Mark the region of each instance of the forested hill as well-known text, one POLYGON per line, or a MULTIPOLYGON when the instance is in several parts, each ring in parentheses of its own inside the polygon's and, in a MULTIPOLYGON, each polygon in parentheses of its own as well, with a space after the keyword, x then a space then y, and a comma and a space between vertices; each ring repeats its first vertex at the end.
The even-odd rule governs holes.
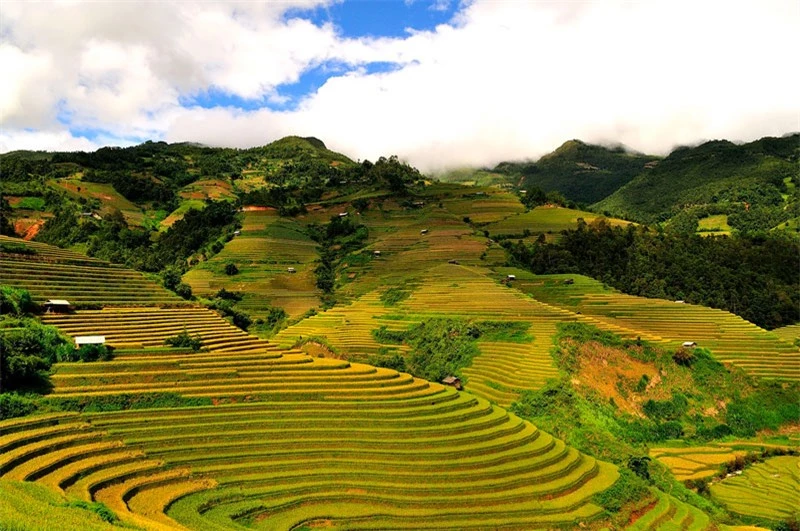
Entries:
POLYGON ((557 191, 563 194, 567 199, 580 203, 591 204, 605 198, 630 181, 646 169, 651 164, 660 158, 631 152, 620 146, 611 148, 585 143, 579 140, 571 140, 566 142, 556 150, 535 162, 503 162, 497 165, 493 171, 507 176, 522 189, 539 188, 546 192, 557 191))
POLYGON ((764 138, 747 144, 737 145, 728 141, 711 141, 693 148, 686 147, 677 149, 664 159, 603 200, 596 203, 593 209, 643 222, 665 221, 684 211, 696 210, 698 216, 725 214, 750 218, 765 218, 760 229, 768 229, 799 215, 797 197, 798 163, 800 159, 800 133, 777 138, 764 138))

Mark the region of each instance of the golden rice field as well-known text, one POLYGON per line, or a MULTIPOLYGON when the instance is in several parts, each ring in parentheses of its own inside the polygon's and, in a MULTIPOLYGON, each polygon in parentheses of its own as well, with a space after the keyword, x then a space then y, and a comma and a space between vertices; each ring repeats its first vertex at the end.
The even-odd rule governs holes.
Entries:
POLYGON ((642 338, 657 341, 667 346, 676 348, 685 341, 695 341, 699 347, 708 348, 717 359, 740 367, 752 375, 768 379, 789 380, 800 380, 800 349, 784 339, 777 333, 791 334, 791 329, 779 333, 767 331, 729 312, 696 305, 658 299, 651 299, 618 293, 604 287, 594 280, 578 275, 535 275, 520 273, 519 288, 558 307, 568 308, 602 324, 640 333, 642 338), (562 281, 567 277, 575 282, 568 286, 562 281))
POLYGON ((34 255, 3 252, 0 248, 0 283, 28 290, 35 301, 40 303, 50 299, 65 299, 75 305, 127 306, 136 305, 184 305, 184 301, 139 273, 110 263, 46 244, 0 236, 0 243, 19 245, 35 251, 34 255))
POLYGON ((279 217, 274 210, 245 211, 241 234, 226 244, 222 251, 207 261, 201 263, 184 275, 184 281, 191 286, 194 293, 209 297, 222 288, 242 292, 246 297, 237 305, 255 317, 262 317, 270 305, 284 308, 291 317, 297 316, 319 305, 319 294, 315 285, 314 262, 317 258, 316 245, 303 231, 297 222, 279 217), (231 262, 237 266, 239 273, 231 276, 225 274, 225 265, 231 262), (290 273, 288 268, 294 268, 295 273, 290 273))
MULTIPOLYGON (((491 235, 521 235, 527 229, 531 234, 556 233, 563 230, 576 228, 579 218, 589 223, 603 217, 597 214, 550 205, 537 207, 527 212, 517 214, 491 224, 487 228, 491 235)), ((627 221, 611 218, 604 218, 613 226, 624 226, 632 224, 627 221)))
POLYGON ((55 399, 85 399, 164 392, 214 400, 209 406, 41 416, 0 422, 0 478, 33 481, 80 500, 103 502, 127 523, 153 529, 228 529, 243 525, 264 529, 288 529, 304 525, 351 529, 502 528, 519 529, 575 523, 598 517, 602 511, 589 499, 616 481, 616 468, 584 455, 483 399, 392 371, 344 361, 313 358, 242 334, 207 310, 185 309, 170 311, 136 309, 89 312, 47 319, 70 334, 106 333, 111 344, 125 346, 111 362, 57 365, 53 378, 55 399), (184 328, 201 336, 211 350, 194 353, 156 346, 162 338, 184 328))

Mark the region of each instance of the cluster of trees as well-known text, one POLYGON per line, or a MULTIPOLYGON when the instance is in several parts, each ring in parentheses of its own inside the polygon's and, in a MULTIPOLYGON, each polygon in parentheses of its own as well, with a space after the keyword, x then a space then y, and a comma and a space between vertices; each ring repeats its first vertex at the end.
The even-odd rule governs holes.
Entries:
MULTIPOLYGON (((163 234, 143 228, 129 226, 121 212, 115 210, 100 220, 82 217, 77 209, 68 205, 58 209, 53 217, 48 220, 37 235, 35 240, 63 247, 85 244, 89 255, 148 272, 160 272, 171 266, 181 274, 188 268, 188 259, 198 253, 210 256, 220 251, 235 229, 238 209, 236 204, 225 201, 208 201, 202 210, 190 210, 163 234)), ((168 288, 175 290, 180 281, 169 284, 165 279, 168 288)))
POLYGON ((800 278, 797 273, 800 242, 787 235, 776 233, 761 237, 703 237, 665 232, 656 232, 640 227, 613 227, 601 219, 589 224, 580 221, 576 230, 564 231, 556 243, 546 243, 543 238, 533 244, 505 241, 501 244, 508 250, 514 263, 537 274, 560 273, 579 273, 594 277, 628 294, 648 297, 680 300, 730 311, 765 328, 773 328, 798 322, 800 303, 800 278))
POLYGON ((765 138, 747 144, 737 145, 727 141, 711 141, 695 147, 678 148, 652 168, 642 173, 608 197, 592 205, 596 210, 646 223, 666 221, 682 211, 700 206, 713 205, 724 208, 733 208, 746 212, 754 207, 765 207, 778 211, 797 201, 797 166, 800 155, 800 133, 778 138, 765 138))
POLYGON ((336 282, 336 274, 342 258, 353 251, 361 248, 368 237, 368 228, 349 216, 333 216, 326 225, 313 224, 308 227, 309 236, 319 244, 319 250, 320 258, 314 271, 317 278, 316 285, 323 293, 323 304, 331 304, 336 282))
POLYGON ((57 328, 41 324, 32 314, 38 310, 27 291, 7 286, 0 286, 0 393, 28 390, 46 391, 49 387, 48 372, 53 363, 82 361, 87 362, 110 359, 111 351, 104 345, 88 345, 76 349, 71 339, 61 333, 57 328))
POLYGON ((333 165, 328 161, 306 154, 282 163, 265 177, 266 186, 243 194, 242 199, 244 203, 278 208, 282 215, 294 215, 303 211, 305 204, 321 200, 324 193, 334 190, 350 189, 355 184, 364 187, 374 186, 387 187, 396 195, 406 195, 409 187, 423 178, 417 169, 399 160, 396 156, 379 158, 376 163, 366 160, 358 164, 351 163, 333 165))

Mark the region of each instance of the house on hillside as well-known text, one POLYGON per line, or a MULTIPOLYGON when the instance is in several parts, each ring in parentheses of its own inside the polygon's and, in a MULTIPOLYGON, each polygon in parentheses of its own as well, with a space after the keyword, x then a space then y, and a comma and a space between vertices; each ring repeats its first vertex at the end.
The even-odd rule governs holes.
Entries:
POLYGON ((428 233, 429 232, 428 229, 422 229, 421 231, 420 229, 420 234, 423 235, 428 233))
POLYGON ((574 284, 574 279, 570 278, 566 279, 565 279, 563 283, 566 285, 570 285, 574 284))
POLYGON ((288 273, 296 273, 296 269, 293 267, 288 267, 287 270, 288 273))
POLYGON ((61 299, 50 299, 43 303, 43 307, 46 313, 69 313, 72 309, 71 303, 69 301, 61 299))
POLYGON ((462 390, 462 384, 460 378, 452 375, 449 375, 440 382, 445 385, 452 386, 458 390, 462 390))
POLYGON ((696 342, 692 341, 686 341, 682 343, 682 347, 685 348, 694 348, 698 346, 696 342))
POLYGON ((341 218, 346 217, 348 216, 348 212, 343 212, 338 214, 338 216, 341 218))
POLYGON ((381 252, 380 250, 377 250, 373 251, 373 256, 375 257, 379 257, 381 256, 381 252))
POLYGON ((78 349, 86 345, 104 345, 106 341, 105 336, 96 335, 94 336, 75 336, 75 345, 78 349))
POLYGON ((233 234, 235 235, 233 236, 239 236, 241 234, 241 230, 235 230, 233 234))
POLYGON ((516 276, 513 274, 508 274, 506 278, 507 281, 511 281, 516 280, 516 276))
POLYGON ((458 260, 454 259, 450 259, 449 261, 448 259, 448 264, 458 265, 459 264, 458 260))

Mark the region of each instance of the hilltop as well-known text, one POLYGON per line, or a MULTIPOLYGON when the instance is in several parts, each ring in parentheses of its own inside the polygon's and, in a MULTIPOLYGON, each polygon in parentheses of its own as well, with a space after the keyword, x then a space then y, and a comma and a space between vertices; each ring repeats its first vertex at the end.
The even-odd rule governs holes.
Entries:
POLYGON ((653 225, 657 224, 672 231, 710 235, 775 231, 797 232, 800 213, 797 183, 800 160, 800 133, 777 138, 767 137, 745 144, 737 144, 724 140, 709 141, 697 146, 678 147, 665 157, 633 153, 622 146, 611 147, 589 144, 576 139, 568 141, 554 151, 535 161, 502 161, 491 169, 462 169, 444 174, 442 180, 500 186, 558 200, 597 213, 653 225))
POLYGON ((578 140, 571 140, 566 142, 553 152, 542 157, 537 162, 501 162, 492 171, 505 175, 521 189, 540 188, 546 192, 557 191, 563 194, 567 199, 584 204, 592 204, 608 196, 629 182, 660 158, 629 151, 622 146, 610 147, 588 144, 578 140))
MULTIPOLYGON (((796 184, 800 159, 800 133, 777 138, 764 138, 747 144, 737 145, 728 141, 710 141, 695 147, 678 148, 650 169, 642 173, 607 197, 592 206, 596 209, 646 222, 663 221, 681 212, 704 209, 710 214, 722 214, 746 218, 755 216, 760 210, 762 218, 771 215, 776 218, 759 227, 768 229, 799 215, 796 184)), ((745 229, 747 220, 742 219, 739 224, 745 229)))

